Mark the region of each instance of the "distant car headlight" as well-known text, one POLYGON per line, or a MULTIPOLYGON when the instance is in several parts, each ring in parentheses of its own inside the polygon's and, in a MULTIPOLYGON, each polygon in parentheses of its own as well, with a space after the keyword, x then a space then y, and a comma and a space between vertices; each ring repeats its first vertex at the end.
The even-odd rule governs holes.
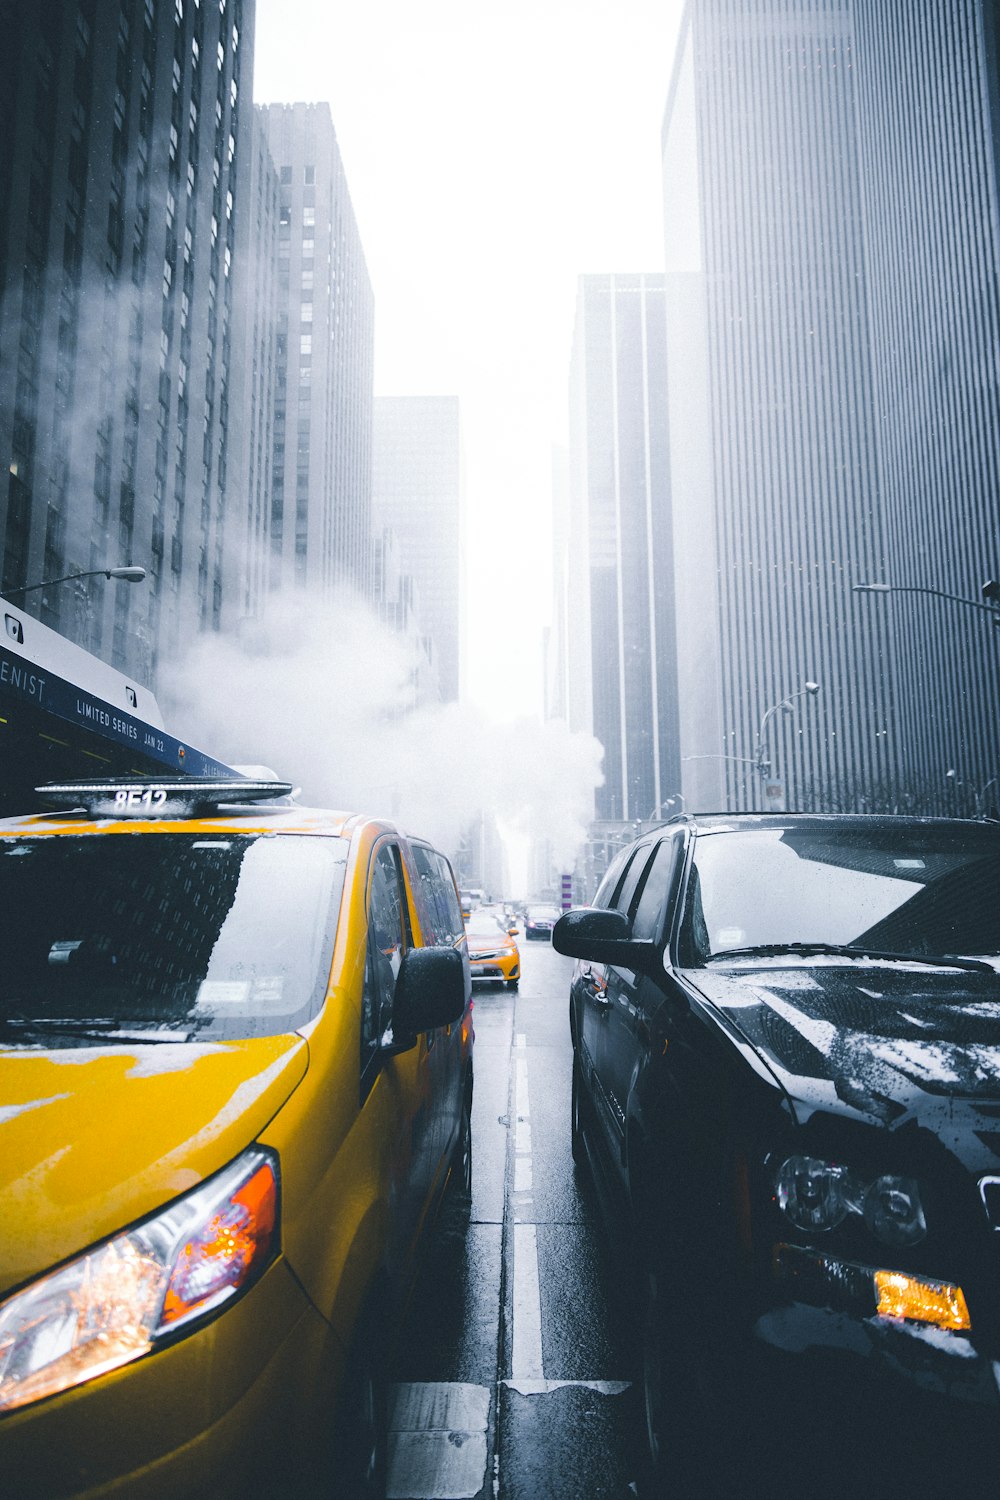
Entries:
POLYGON ((273 1258, 278 1246, 278 1162, 272 1152, 254 1147, 206 1183, 139 1225, 110 1239, 25 1288, 0 1306, 0 1411, 15 1409, 85 1382, 137 1358, 220 1307, 255 1281, 273 1258))
POLYGON ((793 1155, 783 1160, 774 1175, 776 1201, 783 1214, 798 1229, 809 1232, 827 1232, 837 1227, 851 1213, 861 1216, 874 1236, 885 1244, 899 1246, 914 1245, 926 1236, 927 1228, 918 1185, 913 1178, 886 1174, 867 1183, 843 1165, 803 1155, 793 1155))

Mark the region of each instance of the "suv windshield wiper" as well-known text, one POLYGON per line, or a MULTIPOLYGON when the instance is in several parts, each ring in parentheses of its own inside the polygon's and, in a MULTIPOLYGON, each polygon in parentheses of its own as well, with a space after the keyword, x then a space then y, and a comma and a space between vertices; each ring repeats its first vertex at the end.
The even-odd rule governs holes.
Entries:
POLYGON ((847 945, 819 942, 799 942, 764 944, 728 949, 713 953, 706 959, 708 963, 742 957, 762 957, 788 955, 844 956, 857 959, 875 959, 896 962, 914 962, 922 965, 965 969, 975 972, 998 973, 994 966, 984 960, 953 956, 890 952, 858 945, 847 945))
POLYGON ((17 1037, 42 1037, 49 1035, 71 1036, 93 1041, 149 1044, 193 1041, 197 1034, 192 1031, 135 1028, 131 1030, 117 1022, 92 1019, 75 1021, 71 1018, 36 1018, 7 1016, 2 1019, 2 1028, 5 1033, 17 1037))

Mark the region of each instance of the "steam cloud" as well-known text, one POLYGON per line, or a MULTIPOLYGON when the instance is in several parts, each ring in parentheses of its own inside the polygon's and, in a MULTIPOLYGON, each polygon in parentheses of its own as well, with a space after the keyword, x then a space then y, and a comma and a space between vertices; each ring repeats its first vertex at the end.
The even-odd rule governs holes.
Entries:
POLYGON ((589 735, 571 732, 564 722, 527 719, 497 725, 476 710, 456 704, 418 706, 415 700, 416 647, 383 625, 362 602, 346 597, 320 604, 298 594, 293 601, 277 601, 267 618, 233 635, 200 636, 164 681, 161 696, 170 730, 229 763, 264 763, 302 787, 304 802, 392 818, 411 833, 427 837, 453 856, 463 832, 485 811, 505 827, 550 843, 556 866, 569 869, 586 833, 594 788, 601 783, 601 745, 589 735))

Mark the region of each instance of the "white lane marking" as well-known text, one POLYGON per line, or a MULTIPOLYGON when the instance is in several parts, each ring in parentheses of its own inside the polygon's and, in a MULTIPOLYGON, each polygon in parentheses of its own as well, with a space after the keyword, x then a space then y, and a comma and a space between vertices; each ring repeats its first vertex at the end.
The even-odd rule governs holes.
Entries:
POLYGON ((433 1383, 400 1384, 394 1388, 389 1443, 389 1466, 386 1500, 472 1500, 484 1487, 487 1475, 487 1433, 490 1404, 490 1389, 466 1383, 433 1383))
POLYGON ((514 1185, 513 1189, 515 1193, 531 1193, 533 1184, 532 1175, 532 1159, 530 1155, 519 1155, 515 1157, 514 1169, 514 1185))
POLYGON ((515 1037, 515 1048, 523 1049, 526 1045, 526 1034, 522 1033, 517 1033, 515 1037))
POLYGON ((500 1382, 508 1389, 525 1396, 545 1394, 567 1387, 589 1389, 604 1395, 612 1396, 622 1394, 631 1387, 631 1381, 548 1379, 530 1380, 506 1379, 500 1382))
POLYGON ((515 1066, 516 1108, 518 1118, 530 1119, 530 1104, 528 1086, 528 1077, 527 1058, 517 1058, 515 1066))
POLYGON ((512 1345, 512 1378, 516 1380, 544 1380, 542 1361, 540 1284, 539 1280, 536 1233, 535 1224, 516 1223, 513 1228, 514 1236, 513 1255, 514 1259, 512 1304, 513 1316, 512 1345))

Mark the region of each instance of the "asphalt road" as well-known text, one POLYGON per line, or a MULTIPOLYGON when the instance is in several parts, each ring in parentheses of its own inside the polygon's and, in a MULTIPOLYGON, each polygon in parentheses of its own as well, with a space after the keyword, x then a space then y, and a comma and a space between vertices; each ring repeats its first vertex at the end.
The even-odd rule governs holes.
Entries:
POLYGON ((615 1280, 616 1255, 600 1229, 585 1180, 579 1181, 572 1162, 569 1136, 571 1056, 568 1025, 568 985, 572 964, 543 942, 522 942, 522 977, 518 994, 478 985, 475 994, 475 1080, 472 1203, 449 1205, 435 1226, 411 1303, 396 1363, 388 1496, 395 1500, 623 1500, 634 1492, 642 1448, 635 1348, 624 1287, 615 1280))

